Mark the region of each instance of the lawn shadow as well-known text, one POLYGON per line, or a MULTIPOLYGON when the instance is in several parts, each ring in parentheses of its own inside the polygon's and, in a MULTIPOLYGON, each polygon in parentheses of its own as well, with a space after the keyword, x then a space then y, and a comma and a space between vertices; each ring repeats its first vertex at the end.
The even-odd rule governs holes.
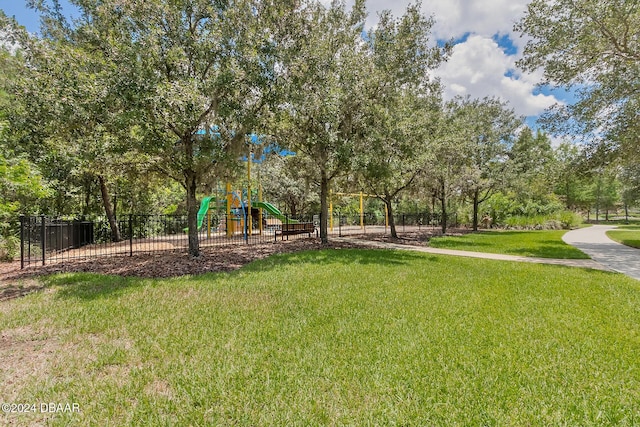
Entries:
POLYGON ((477 247, 485 247, 494 246, 490 243, 480 242, 475 241, 463 240, 451 239, 447 239, 445 244, 441 246, 436 243, 436 245, 428 245, 433 248, 452 249, 464 248, 477 247))
POLYGON ((351 265, 355 266, 360 265, 383 265, 394 266, 407 265, 414 262, 424 261, 435 262, 439 261, 439 257, 421 253, 403 250, 383 249, 361 249, 349 248, 347 249, 330 249, 303 251, 294 253, 273 255, 265 259, 253 262, 243 267, 241 271, 266 271, 280 268, 284 265, 295 264, 303 264, 326 265, 336 264, 351 265))
POLYGON ((74 298, 86 300, 92 300, 104 298, 118 297, 126 290, 135 287, 141 286, 144 279, 138 278, 130 278, 113 275, 105 275, 93 273, 75 273, 71 274, 58 274, 45 277, 43 281, 46 287, 57 287, 56 298, 74 298))
POLYGON ((531 256, 543 258, 566 259, 589 259, 590 257, 586 254, 578 249, 561 241, 551 240, 544 240, 539 242, 539 245, 528 249, 531 254, 531 256))

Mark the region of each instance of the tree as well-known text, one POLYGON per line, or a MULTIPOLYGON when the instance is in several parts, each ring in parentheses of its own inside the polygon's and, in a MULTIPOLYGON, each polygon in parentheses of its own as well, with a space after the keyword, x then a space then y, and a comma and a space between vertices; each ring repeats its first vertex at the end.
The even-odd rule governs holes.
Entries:
POLYGON ((452 106, 453 120, 455 124, 454 131, 459 133, 465 160, 461 176, 461 188, 471 199, 473 207, 472 227, 474 231, 478 229, 479 206, 504 184, 508 163, 508 154, 516 128, 521 125, 521 121, 506 104, 494 98, 474 99, 454 99, 452 106))
POLYGON ((640 165, 637 164, 632 166, 623 167, 620 174, 620 179, 622 186, 622 192, 621 197, 624 205, 626 218, 628 221, 628 209, 629 207, 637 204, 640 200, 640 165))
POLYGON ((365 141, 367 146, 357 155, 358 169, 361 175, 364 187, 379 198, 386 206, 389 222, 391 236, 397 238, 394 216, 394 204, 405 190, 410 189, 426 171, 433 141, 432 119, 438 114, 438 104, 427 98, 422 98, 412 93, 406 93, 401 99, 386 105, 390 109, 384 112, 379 111, 374 115, 376 119, 365 141))
POLYGON ((328 8, 318 2, 310 2, 303 10, 294 27, 297 37, 289 44, 285 72, 288 83, 287 103, 283 107, 283 113, 280 119, 279 140, 288 142, 292 150, 311 159, 309 175, 319 185, 321 210, 320 235, 323 243, 327 242, 328 199, 331 182, 351 169, 355 144, 362 138, 366 121, 366 100, 357 94, 365 93, 365 77, 369 71, 362 34, 365 16, 364 0, 357 0, 349 13, 342 2, 333 1, 328 8))
MULTIPOLYGON (((17 28, 12 28, 20 37, 20 44, 24 57, 20 75, 13 79, 9 86, 16 102, 12 117, 13 145, 29 153, 36 163, 47 166, 47 174, 54 178, 55 173, 63 170, 61 181, 81 183, 89 190, 93 181, 97 181, 105 213, 109 222, 113 241, 122 240, 108 188, 108 182, 124 172, 125 164, 122 160, 127 149, 128 140, 118 135, 118 126, 114 121, 113 97, 109 90, 115 71, 99 51, 94 51, 81 36, 66 26, 63 18, 53 10, 44 9, 46 19, 43 26, 43 33, 49 35, 41 39, 29 35, 17 28)), ((64 213, 63 206, 58 206, 57 213, 64 213)), ((90 191, 84 196, 89 199, 90 191)))
MULTIPOLYGON (((4 90, 0 89, 0 260, 12 260, 17 248, 15 233, 17 228, 18 214, 26 214, 34 212, 38 199, 46 196, 49 191, 37 167, 30 162, 24 156, 18 155, 13 151, 8 143, 8 135, 9 122, 7 118, 7 111, 10 107, 10 98, 4 90)), ((18 60, 0 46, 0 72, 1 87, 7 86, 5 79, 10 79, 14 77, 18 60)))
POLYGON ((554 151, 554 156, 557 162, 556 177, 554 192, 563 199, 565 207, 572 210, 581 209, 587 209, 590 205, 590 201, 586 200, 585 181, 584 177, 580 172, 579 164, 580 160, 579 148, 575 144, 563 142, 554 151))
POLYGON ((441 228, 442 234, 446 233, 448 222, 448 206, 451 195, 460 194, 460 181, 465 169, 465 161, 467 154, 465 150, 465 145, 468 141, 464 133, 460 117, 457 113, 457 104, 454 100, 445 104, 440 119, 436 121, 435 140, 427 166, 427 173, 425 178, 426 186, 431 190, 433 202, 436 198, 440 202, 441 228))
POLYGON ((615 168, 597 168, 594 172, 593 182, 591 188, 592 197, 594 201, 596 212, 596 221, 599 221, 600 211, 605 210, 605 220, 609 221, 609 211, 615 208, 616 203, 619 201, 619 185, 615 168))
POLYGON ((46 16, 59 23, 49 35, 63 44, 72 42, 87 55, 90 64, 102 63, 109 86, 101 86, 109 102, 109 131, 125 137, 128 148, 146 156, 155 168, 181 184, 185 188, 189 231, 189 254, 199 256, 199 243, 197 231, 197 188, 220 164, 234 162, 243 150, 247 150, 246 135, 259 127, 261 114, 271 103, 278 78, 278 45, 288 26, 284 19, 296 2, 275 2, 252 0, 213 2, 206 0, 187 0, 177 1, 153 0, 142 2, 111 0, 92 2, 78 0, 73 3, 80 9, 80 17, 71 28, 53 8, 46 16))
POLYGON ((518 63, 524 70, 531 71, 544 68, 544 83, 576 91, 577 102, 572 105, 555 107, 546 118, 546 125, 556 132, 576 135, 581 134, 602 141, 614 142, 616 151, 630 161, 637 161, 640 155, 640 122, 637 117, 640 106, 640 46, 638 29, 640 25, 640 9, 636 0, 599 1, 595 0, 532 0, 525 15, 514 29, 531 38, 524 49, 524 56, 518 63))
POLYGON ((362 95, 368 98, 369 118, 370 122, 362 145, 356 154, 359 171, 369 192, 374 193, 386 205, 392 237, 397 238, 392 206, 401 193, 412 186, 420 174, 424 172, 430 144, 433 140, 434 128, 432 124, 439 113, 441 101, 439 84, 431 80, 430 71, 443 60, 448 48, 444 49, 429 47, 429 39, 433 20, 422 16, 419 4, 410 6, 401 18, 395 19, 389 10, 382 12, 377 26, 368 33, 367 40, 373 67, 368 79, 368 92, 362 95))
POLYGON ((546 134, 539 130, 534 134, 529 127, 523 127, 518 135, 509 151, 509 163, 505 175, 508 179, 507 188, 512 191, 516 201, 522 206, 537 206, 542 211, 559 207, 557 196, 553 193, 559 177, 561 166, 555 157, 550 140, 546 134))
POLYGON ((263 197, 273 203, 280 203, 284 206, 286 211, 294 217, 302 213, 309 212, 309 208, 312 203, 317 203, 317 196, 313 193, 309 175, 305 172, 309 165, 308 159, 306 159, 301 156, 288 156, 284 157, 277 155, 271 155, 259 166, 260 180, 263 190, 263 197))

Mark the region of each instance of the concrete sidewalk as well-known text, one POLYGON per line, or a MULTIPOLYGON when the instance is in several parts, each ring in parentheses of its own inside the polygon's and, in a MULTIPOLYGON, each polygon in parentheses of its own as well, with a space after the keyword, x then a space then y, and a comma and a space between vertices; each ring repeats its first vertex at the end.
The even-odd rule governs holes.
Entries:
POLYGON ((371 241, 349 237, 341 237, 334 240, 349 242, 356 244, 365 245, 376 248, 403 250, 414 251, 433 254, 456 256, 509 261, 534 263, 558 265, 604 270, 610 271, 611 269, 597 261, 584 259, 562 259, 540 258, 488 253, 434 248, 419 246, 405 245, 392 243, 371 241))
POLYGON ((640 280, 640 249, 632 248, 613 241, 606 236, 606 231, 617 228, 615 226, 601 225, 595 225, 590 227, 573 230, 567 233, 563 236, 563 240, 567 243, 581 250, 590 256, 593 260, 606 266, 610 269, 624 274, 636 279, 640 280))

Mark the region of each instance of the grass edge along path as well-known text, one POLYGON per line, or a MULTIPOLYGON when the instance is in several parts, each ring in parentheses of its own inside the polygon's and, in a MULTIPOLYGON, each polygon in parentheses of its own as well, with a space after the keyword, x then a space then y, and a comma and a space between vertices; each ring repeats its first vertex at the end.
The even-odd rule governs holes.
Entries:
POLYGON ((456 250, 480 252, 543 258, 562 259, 589 259, 588 255, 576 248, 562 241, 562 237, 568 230, 505 231, 501 230, 474 232, 460 236, 451 236, 433 237, 429 242, 430 247, 456 250))
POLYGON ((248 265, 236 272, 156 280, 85 274, 66 274, 47 277, 47 291, 0 304, 2 330, 0 396, 11 401, 78 403, 82 412, 69 414, 0 414, 18 425, 48 421, 47 425, 387 425, 637 425, 640 420, 640 310, 640 284, 622 275, 585 269, 428 255, 402 251, 342 249, 278 255, 248 265))
POLYGON ((617 242, 631 247, 640 249, 640 226, 636 225, 631 226, 621 226, 614 230, 610 230, 606 232, 607 236, 611 239, 617 242))

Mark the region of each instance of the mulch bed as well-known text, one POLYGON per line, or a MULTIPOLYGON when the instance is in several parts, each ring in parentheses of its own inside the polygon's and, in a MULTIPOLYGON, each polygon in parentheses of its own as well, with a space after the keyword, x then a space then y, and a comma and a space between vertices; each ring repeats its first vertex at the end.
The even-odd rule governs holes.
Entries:
POLYGON ((366 244, 331 241, 326 245, 322 245, 319 239, 312 238, 254 245, 232 245, 224 247, 202 248, 200 258, 193 258, 182 252, 169 251, 146 254, 135 254, 131 257, 125 256, 102 257, 89 259, 67 260, 63 263, 54 263, 46 265, 29 266, 21 271, 19 262, 7 263, 0 263, 0 301, 15 298, 42 289, 43 285, 37 280, 38 276, 60 273, 86 272, 124 276, 155 278, 177 277, 187 275, 196 275, 208 272, 223 272, 236 270, 253 261, 265 258, 273 254, 332 248, 355 248, 366 247, 366 244))
MULTIPOLYGON (((109 256, 87 259, 70 260, 46 265, 34 265, 21 270, 19 262, 0 263, 0 301, 11 299, 42 289, 43 285, 37 280, 38 276, 60 273, 83 272, 151 278, 161 278, 200 274, 210 272, 224 272, 236 270, 253 261, 265 258, 273 254, 310 250, 369 247, 367 241, 385 242, 410 245, 425 246, 433 235, 442 235, 438 229, 404 233, 396 240, 389 235, 374 233, 348 236, 359 239, 362 243, 331 240, 328 244, 322 245, 318 238, 300 239, 255 245, 233 245, 222 247, 202 247, 200 258, 192 258, 184 252, 167 251, 127 256, 109 256)), ((449 231, 447 235, 457 235, 469 232, 467 229, 449 231)))
MULTIPOLYGON (((440 229, 425 229, 427 230, 399 233, 399 238, 394 238, 389 234, 363 234, 349 237, 356 237, 361 240, 409 245, 414 246, 428 246, 431 238, 435 236, 442 236, 443 234, 440 229)), ((472 229, 462 228, 457 229, 448 229, 445 236, 459 236, 471 233, 472 229)))

